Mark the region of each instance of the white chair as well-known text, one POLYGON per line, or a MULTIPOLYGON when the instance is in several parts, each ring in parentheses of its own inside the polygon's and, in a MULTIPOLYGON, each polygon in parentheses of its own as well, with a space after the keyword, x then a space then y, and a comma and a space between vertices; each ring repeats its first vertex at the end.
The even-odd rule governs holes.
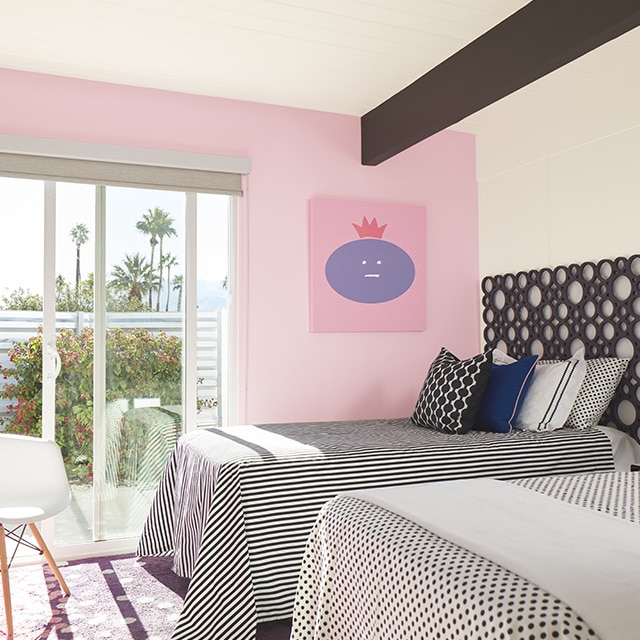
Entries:
POLYGON ((13 637, 13 625, 9 579, 9 568, 16 552, 7 561, 6 537, 20 544, 24 544, 42 553, 57 578, 64 593, 69 596, 70 591, 40 533, 36 523, 55 515, 65 509, 70 502, 71 496, 67 477, 60 449, 55 442, 44 439, 18 435, 0 434, 0 566, 8 637, 13 637), (38 547, 25 539, 24 535, 27 525, 37 543, 38 547))

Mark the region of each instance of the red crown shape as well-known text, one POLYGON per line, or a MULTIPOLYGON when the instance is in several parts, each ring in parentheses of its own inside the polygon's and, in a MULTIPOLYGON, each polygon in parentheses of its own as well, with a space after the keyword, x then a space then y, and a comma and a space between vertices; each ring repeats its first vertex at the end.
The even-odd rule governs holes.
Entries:
POLYGON ((360 238, 368 237, 381 238, 387 226, 387 223, 379 227, 375 217, 369 222, 366 217, 363 217, 361 226, 355 223, 352 223, 360 238))

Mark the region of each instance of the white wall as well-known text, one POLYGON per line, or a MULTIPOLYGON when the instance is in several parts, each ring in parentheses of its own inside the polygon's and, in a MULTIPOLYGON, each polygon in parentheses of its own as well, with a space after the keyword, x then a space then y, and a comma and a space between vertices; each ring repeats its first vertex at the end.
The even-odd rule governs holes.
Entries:
POLYGON ((532 105, 530 109, 483 131, 477 135, 477 173, 479 184, 480 276, 635 254, 640 251, 640 69, 640 59, 620 59, 614 72, 605 72, 567 91, 561 99, 532 105))

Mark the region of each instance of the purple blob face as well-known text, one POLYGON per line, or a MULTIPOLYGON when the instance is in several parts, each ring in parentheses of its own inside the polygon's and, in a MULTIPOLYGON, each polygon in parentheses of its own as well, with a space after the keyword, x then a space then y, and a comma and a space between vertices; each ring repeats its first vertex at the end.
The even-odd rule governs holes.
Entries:
POLYGON ((364 238, 344 244, 337 248, 326 261, 325 274, 331 287, 340 295, 355 302, 368 303, 381 303, 397 298, 409 289, 415 278, 415 266, 410 256, 397 245, 380 239, 364 238))

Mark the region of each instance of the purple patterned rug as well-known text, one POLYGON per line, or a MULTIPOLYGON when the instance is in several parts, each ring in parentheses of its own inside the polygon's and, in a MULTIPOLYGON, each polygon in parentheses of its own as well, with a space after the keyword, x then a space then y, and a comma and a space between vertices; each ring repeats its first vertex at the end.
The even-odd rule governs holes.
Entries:
MULTIPOLYGON (((47 565, 13 567, 10 571, 14 627, 14 640, 168 640, 177 620, 189 580, 176 576, 170 569, 171 560, 166 558, 151 558, 137 559, 131 555, 73 561, 59 567, 71 591, 71 596, 65 597, 47 565), (51 591, 47 592, 47 585, 51 585, 51 591)), ((257 640, 288 640, 291 628, 287 621, 259 624, 257 640)), ((0 639, 7 639, 4 609, 0 603, 0 639)))

